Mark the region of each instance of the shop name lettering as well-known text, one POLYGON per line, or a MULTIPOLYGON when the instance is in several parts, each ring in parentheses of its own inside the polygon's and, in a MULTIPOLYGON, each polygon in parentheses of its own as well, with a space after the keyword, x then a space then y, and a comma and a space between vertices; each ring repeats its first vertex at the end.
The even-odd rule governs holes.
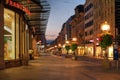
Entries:
POLYGON ((11 6, 15 7, 21 10, 30 15, 30 13, 29 9, 23 6, 23 5, 16 2, 11 1, 13 0, 8 0, 7 3, 8 4, 11 6))

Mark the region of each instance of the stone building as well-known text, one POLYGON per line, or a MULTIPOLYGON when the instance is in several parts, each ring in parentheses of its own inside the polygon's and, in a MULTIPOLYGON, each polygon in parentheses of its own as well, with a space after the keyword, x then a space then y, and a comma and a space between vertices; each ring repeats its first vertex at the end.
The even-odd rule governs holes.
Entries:
POLYGON ((71 24, 71 40, 72 42, 72 38, 76 38, 77 40, 78 47, 77 51, 78 55, 83 55, 84 53, 84 38, 85 40, 84 31, 84 6, 83 5, 79 5, 75 7, 75 16, 74 14, 73 18, 69 24, 70 26, 71 24))
MULTIPOLYGON (((119 14, 120 10, 119 11, 120 1, 118 0, 86 0, 86 2, 84 6, 85 6, 84 10, 85 14, 85 41, 86 41, 85 45, 86 50, 85 50, 87 55, 92 56, 100 57, 104 55, 103 52, 103 51, 99 45, 99 39, 98 39, 101 34, 103 34, 102 30, 101 29, 102 24, 106 21, 107 21, 107 22, 110 27, 109 33, 113 35, 114 36, 114 40, 115 38, 119 33, 120 32, 119 27, 119 18, 120 18, 118 14, 119 14)), ((113 45, 111 45, 110 47, 109 45, 108 52, 109 53, 108 56, 110 58, 114 57, 113 56, 113 45)))

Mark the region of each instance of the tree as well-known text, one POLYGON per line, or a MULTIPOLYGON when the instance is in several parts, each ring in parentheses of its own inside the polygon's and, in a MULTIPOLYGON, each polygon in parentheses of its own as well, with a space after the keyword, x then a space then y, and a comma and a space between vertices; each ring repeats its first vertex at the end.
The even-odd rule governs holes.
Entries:
POLYGON ((103 50, 105 50, 104 59, 103 63, 103 67, 106 69, 109 69, 110 67, 108 58, 108 54, 106 50, 107 50, 108 47, 112 44, 113 40, 113 36, 110 34, 102 34, 104 35, 100 36, 99 41, 100 39, 100 45, 103 50))
POLYGON ((107 47, 111 45, 113 41, 113 36, 109 34, 105 34, 101 36, 100 39, 100 45, 102 49, 107 49, 107 47))
POLYGON ((103 50, 105 50, 104 58, 107 59, 108 59, 108 55, 107 51, 106 51, 108 47, 112 44, 113 40, 113 36, 110 34, 102 34, 104 35, 100 36, 99 41, 100 39, 100 45, 103 50))
POLYGON ((74 42, 71 46, 72 52, 73 50, 73 56, 74 54, 73 58, 76 59, 75 50, 76 50, 78 45, 75 43, 74 42))
POLYGON ((62 48, 60 47, 58 47, 58 51, 61 51, 62 48))
POLYGON ((68 45, 66 45, 65 48, 67 51, 67 56, 68 54, 69 49, 70 51, 70 46, 68 45))
POLYGON ((60 47, 58 47, 59 54, 61 55, 61 52, 62 48, 60 47))

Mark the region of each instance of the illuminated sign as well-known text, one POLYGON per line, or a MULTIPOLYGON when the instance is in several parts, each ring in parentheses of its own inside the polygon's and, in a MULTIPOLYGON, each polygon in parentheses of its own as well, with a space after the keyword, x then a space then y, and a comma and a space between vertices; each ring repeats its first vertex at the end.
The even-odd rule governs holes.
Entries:
POLYGON ((19 9, 25 12, 25 13, 30 15, 30 13, 29 9, 25 7, 21 4, 13 1, 11 0, 6 0, 6 4, 7 4, 14 7, 19 9))

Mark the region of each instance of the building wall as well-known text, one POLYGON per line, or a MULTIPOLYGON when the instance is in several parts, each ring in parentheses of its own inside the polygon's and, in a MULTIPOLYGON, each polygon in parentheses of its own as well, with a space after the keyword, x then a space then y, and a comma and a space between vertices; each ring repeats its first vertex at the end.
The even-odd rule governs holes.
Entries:
POLYGON ((92 56, 96 53, 94 53, 95 49, 94 51, 93 37, 94 37, 93 32, 94 28, 93 21, 94 23, 93 19, 94 21, 93 10, 93 0, 87 0, 84 6, 84 10, 85 14, 84 17, 85 23, 84 21, 85 25, 85 55, 92 56))
POLYGON ((77 33, 77 38, 78 40, 77 39, 78 45, 78 55, 84 55, 84 45, 85 47, 84 42, 85 37, 84 34, 84 13, 82 12, 79 13, 80 16, 78 22, 80 22, 76 25, 77 27, 78 32, 77 33))
POLYGON ((20 11, 16 9, 13 9, 12 7, 12 9, 7 6, 8 5, 3 3, 5 2, 2 0, 0 3, 0 27, 1 25, 0 30, 0 69, 2 69, 6 67, 10 67, 17 66, 28 63, 29 62, 24 61, 27 59, 27 60, 29 59, 25 57, 28 57, 27 52, 26 36, 26 26, 25 28, 26 24, 23 16, 23 13, 20 11), (10 56, 8 53, 6 58, 6 47, 5 44, 6 40, 5 37, 9 36, 13 36, 15 37, 11 37, 10 40, 12 39, 12 40, 9 44, 9 49, 7 51, 11 51, 10 54, 10 56), (9 18, 7 19, 12 18, 14 18, 9 20, 14 20, 14 22, 9 24, 11 24, 12 25, 7 25, 10 23, 6 20, 6 14, 10 13, 8 12, 10 11, 15 14, 13 15, 15 16, 9 15, 9 18), (7 29, 4 28, 6 28, 7 26, 7 29), (10 29, 9 27, 10 26, 10 29))

